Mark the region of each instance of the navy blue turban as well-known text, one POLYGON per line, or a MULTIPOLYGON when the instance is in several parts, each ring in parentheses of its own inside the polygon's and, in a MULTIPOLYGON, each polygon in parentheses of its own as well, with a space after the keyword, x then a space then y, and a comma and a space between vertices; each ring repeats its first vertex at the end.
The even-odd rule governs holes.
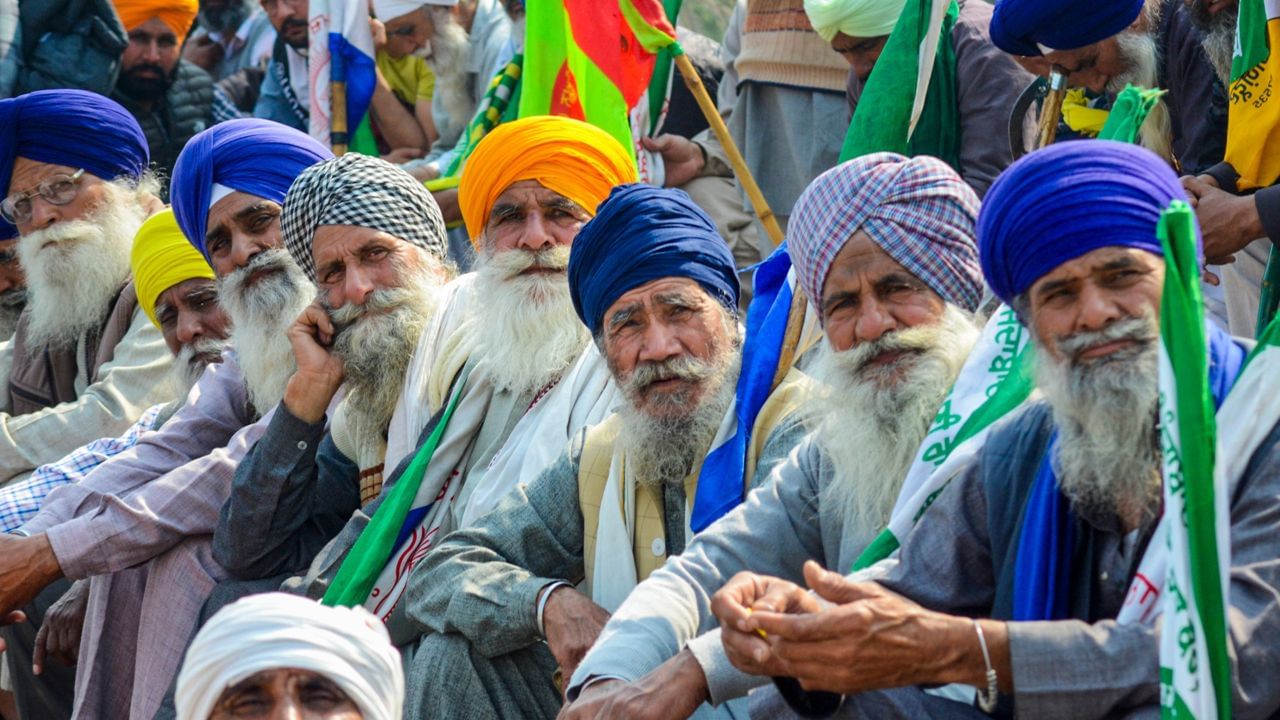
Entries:
POLYGON ((570 293, 576 311, 593 336, 598 335, 605 311, 621 296, 632 289, 661 278, 682 277, 695 281, 710 295, 730 309, 738 307, 739 289, 734 259, 711 219, 683 191, 657 188, 642 184, 628 184, 614 188, 608 198, 597 208, 595 217, 585 224, 573 242, 568 269, 570 293))
POLYGON ((1004 51, 1013 55, 1038 56, 1042 54, 1038 44, 1056 50, 1069 50, 1084 47, 1113 36, 1131 25, 1138 18, 1145 0, 997 0, 990 25, 990 34, 993 42, 1004 51))
POLYGON ((189 241, 208 259, 205 237, 209 209, 214 202, 214 184, 282 204, 291 184, 306 168, 333 157, 329 149, 306 134, 278 123, 260 119, 238 119, 217 124, 193 137, 183 149, 175 164, 170 191, 171 202, 178 224, 189 241))
POLYGON ((1178 178, 1162 159, 1137 145, 1104 140, 1089 140, 1059 143, 1023 156, 995 180, 982 203, 977 230, 981 268, 991 290, 1006 303, 1029 289, 1040 278, 1066 262, 1103 247, 1121 246, 1136 248, 1164 256, 1156 233, 1160 216, 1173 200, 1188 200, 1178 178))
MULTIPOLYGON (((39 162, 81 169, 106 181, 122 177, 137 179, 147 167, 150 159, 145 136, 134 117, 118 103, 101 95, 81 90, 60 89, 39 91, 0 101, 0 198, 7 197, 15 158, 20 157, 39 162)), ((16 237, 16 228, 0 219, 0 238, 16 237)))

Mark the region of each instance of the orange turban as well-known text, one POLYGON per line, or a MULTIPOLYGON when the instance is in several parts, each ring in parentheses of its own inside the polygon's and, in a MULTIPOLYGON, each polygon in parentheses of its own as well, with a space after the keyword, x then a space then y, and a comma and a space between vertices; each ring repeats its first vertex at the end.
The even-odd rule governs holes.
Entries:
POLYGON ((560 116, 539 116, 503 123, 486 135, 466 162, 459 187, 458 202, 472 243, 477 245, 495 201, 512 184, 525 180, 535 180, 545 187, 568 198, 592 215, 614 186, 636 182, 637 175, 634 161, 629 151, 608 133, 588 123, 560 116))
POLYGON ((195 19, 198 11, 198 0, 113 0, 114 7, 127 33, 153 18, 158 18, 176 35, 179 45, 183 42, 195 19))

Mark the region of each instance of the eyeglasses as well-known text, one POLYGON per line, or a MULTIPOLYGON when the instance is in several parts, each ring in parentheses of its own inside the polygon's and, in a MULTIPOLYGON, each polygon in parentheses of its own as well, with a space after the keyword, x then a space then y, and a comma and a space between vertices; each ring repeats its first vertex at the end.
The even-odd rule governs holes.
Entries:
POLYGON ((414 35, 417 29, 412 25, 406 25, 387 32, 388 37, 410 37, 414 35))
POLYGON ((60 174, 52 176, 44 180, 32 191, 14 193, 0 202, 0 216, 14 225, 23 224, 30 221, 32 216, 32 200, 37 196, 54 205, 63 206, 74 200, 78 192, 78 184, 84 173, 83 168, 70 175, 60 174))

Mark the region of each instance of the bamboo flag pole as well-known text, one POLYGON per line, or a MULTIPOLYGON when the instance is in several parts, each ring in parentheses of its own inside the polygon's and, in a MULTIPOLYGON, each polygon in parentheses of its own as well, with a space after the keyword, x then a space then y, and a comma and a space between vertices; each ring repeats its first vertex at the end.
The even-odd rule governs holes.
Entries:
MULTIPOLYGON (((759 220, 769 235, 774 246, 780 245, 784 238, 782 230, 717 109, 690 60, 676 44, 673 48, 676 65, 689 89, 724 149, 737 178, 742 185, 759 220)), ((773 379, 773 388, 778 385, 794 363, 804 322, 807 301, 801 289, 796 286, 788 318, 787 327, 776 373, 773 379)))
POLYGON ((347 152, 349 143, 346 92, 346 82, 341 80, 335 80, 330 82, 331 138, 332 150, 335 156, 341 156, 347 152))

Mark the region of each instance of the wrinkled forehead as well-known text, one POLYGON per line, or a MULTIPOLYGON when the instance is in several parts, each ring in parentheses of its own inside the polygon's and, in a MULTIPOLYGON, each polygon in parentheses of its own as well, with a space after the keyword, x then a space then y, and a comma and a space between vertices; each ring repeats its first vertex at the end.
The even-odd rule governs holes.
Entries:
POLYGON ((512 209, 528 209, 541 206, 545 207, 568 204, 576 208, 577 204, 565 196, 546 187, 536 180, 531 179, 518 181, 508 186, 495 200, 490 214, 491 218, 512 209))
POLYGON ((48 178, 58 175, 71 175, 81 168, 44 162, 20 156, 15 159, 9 182, 8 194, 29 191, 48 178))
POLYGON ((228 224, 243 213, 263 208, 270 208, 278 211, 281 207, 280 204, 262 197, 241 191, 233 191, 224 195, 211 204, 208 212, 207 221, 208 230, 213 231, 228 224))
POLYGON ((691 306, 701 306, 705 303, 715 302, 703 287, 693 280, 686 277, 672 276, 655 279, 637 286, 621 294, 606 310, 604 315, 605 325, 609 324, 614 316, 621 314, 633 314, 648 308, 665 305, 680 304, 691 306))
POLYGON ((1061 263, 1032 283, 1027 292, 1033 297, 1069 283, 1079 282, 1100 273, 1130 269, 1141 270, 1149 270, 1164 267, 1164 258, 1146 250, 1124 246, 1106 246, 1093 250, 1061 263))

